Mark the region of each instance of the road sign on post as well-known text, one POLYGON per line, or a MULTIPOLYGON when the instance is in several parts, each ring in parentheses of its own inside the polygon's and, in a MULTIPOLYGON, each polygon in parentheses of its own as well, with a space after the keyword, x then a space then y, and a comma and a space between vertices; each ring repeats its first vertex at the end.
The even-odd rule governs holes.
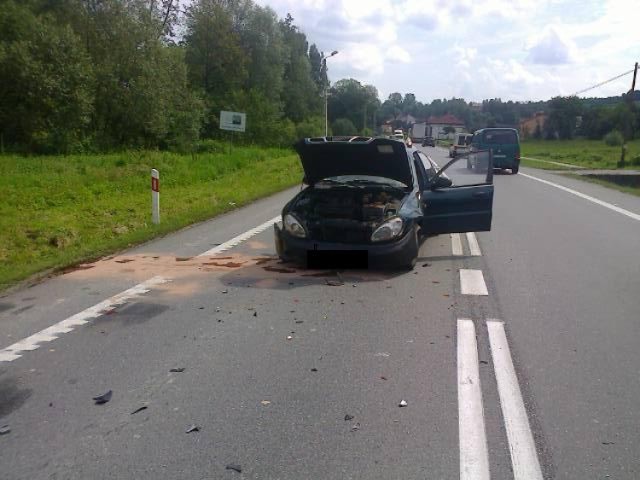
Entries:
POLYGON ((155 225, 160 223, 159 200, 159 172, 155 169, 151 169, 151 178, 152 200, 152 221, 155 225))
POLYGON ((224 111, 220 111, 220 129, 225 130, 240 132, 245 132, 246 126, 246 113, 224 111))

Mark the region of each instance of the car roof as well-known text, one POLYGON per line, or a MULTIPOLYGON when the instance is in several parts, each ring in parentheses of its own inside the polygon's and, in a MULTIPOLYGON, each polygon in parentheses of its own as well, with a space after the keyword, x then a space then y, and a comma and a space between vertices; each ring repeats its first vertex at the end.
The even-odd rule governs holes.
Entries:
POLYGON ((517 129, 508 127, 485 127, 487 128, 480 129, 476 131, 476 133, 491 130, 504 130, 513 131, 517 133, 518 131, 517 129))

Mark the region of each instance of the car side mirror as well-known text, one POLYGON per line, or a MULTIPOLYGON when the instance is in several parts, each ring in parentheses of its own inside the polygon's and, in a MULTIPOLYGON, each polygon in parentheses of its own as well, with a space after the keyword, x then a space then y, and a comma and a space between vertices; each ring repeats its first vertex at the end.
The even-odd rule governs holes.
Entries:
POLYGON ((436 189, 451 187, 453 183, 451 179, 444 175, 440 175, 433 179, 430 183, 430 188, 433 190, 438 190, 436 189))

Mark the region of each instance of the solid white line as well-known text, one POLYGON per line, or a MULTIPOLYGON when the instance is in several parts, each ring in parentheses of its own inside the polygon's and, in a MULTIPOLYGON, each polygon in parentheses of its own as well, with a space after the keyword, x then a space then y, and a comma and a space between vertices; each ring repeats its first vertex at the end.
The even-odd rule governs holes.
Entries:
POLYGON ((247 231, 215 247, 197 256, 199 257, 210 256, 223 252, 232 248, 252 237, 255 235, 264 231, 280 220, 281 216, 279 215, 271 219, 258 226, 247 231))
POLYGON ((474 232, 467 232, 466 234, 471 256, 481 256, 482 254, 478 243, 477 238, 474 232))
POLYGON ((519 174, 525 177, 555 187, 589 201, 624 215, 629 217, 640 222, 640 215, 614 205, 596 198, 558 184, 523 173, 519 174))
POLYGON ((70 317, 15 343, 0 351, 0 362, 12 361, 20 357, 23 352, 38 349, 41 343, 48 342, 56 339, 62 334, 70 332, 76 327, 87 323, 92 319, 100 316, 112 308, 125 303, 129 300, 139 296, 150 291, 152 287, 168 282, 169 280, 163 277, 156 276, 125 291, 111 297, 70 317))
POLYGON ((452 243, 452 254, 455 256, 462 256, 463 254, 463 249, 460 234, 456 233, 452 233, 454 234, 450 234, 452 243))
MULTIPOLYGON (((0 362, 8 362, 19 358, 23 352, 38 349, 41 343, 47 342, 57 339, 61 334, 71 332, 74 327, 88 323, 93 318, 99 317, 106 311, 135 297, 148 292, 151 287, 170 281, 171 280, 163 277, 154 277, 91 307, 7 347, 7 348, 0 350, 0 362)), ((227 241, 197 256, 212 256, 230 249, 272 226, 276 222, 280 220, 280 215, 227 241)))
POLYGON ((488 454, 479 370, 476 335, 473 321, 468 319, 458 319, 457 326, 457 359, 458 393, 459 442, 460 454, 460 480, 489 480, 490 476, 488 454))
POLYGON ((533 438, 510 352, 504 328, 504 323, 497 320, 487 320, 487 324, 492 357, 497 381, 498 390, 509 446, 514 474, 514 480, 542 480, 543 478, 533 438))
POLYGON ((483 274, 481 270, 461 269, 460 271, 461 293, 467 295, 479 295, 488 296, 488 291, 484 279, 483 274))

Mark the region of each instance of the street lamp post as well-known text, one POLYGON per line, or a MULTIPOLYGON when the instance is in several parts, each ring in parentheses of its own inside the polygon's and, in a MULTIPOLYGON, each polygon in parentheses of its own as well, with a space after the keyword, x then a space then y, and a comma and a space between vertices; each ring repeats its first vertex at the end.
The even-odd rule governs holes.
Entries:
MULTIPOLYGON (((325 137, 329 136, 328 135, 328 77, 325 83, 324 93, 325 105, 325 137)), ((322 60, 325 68, 325 75, 327 71, 327 62, 326 64, 327 59, 332 57, 338 53, 338 51, 334 51, 327 57, 325 57, 323 52, 322 60)))

